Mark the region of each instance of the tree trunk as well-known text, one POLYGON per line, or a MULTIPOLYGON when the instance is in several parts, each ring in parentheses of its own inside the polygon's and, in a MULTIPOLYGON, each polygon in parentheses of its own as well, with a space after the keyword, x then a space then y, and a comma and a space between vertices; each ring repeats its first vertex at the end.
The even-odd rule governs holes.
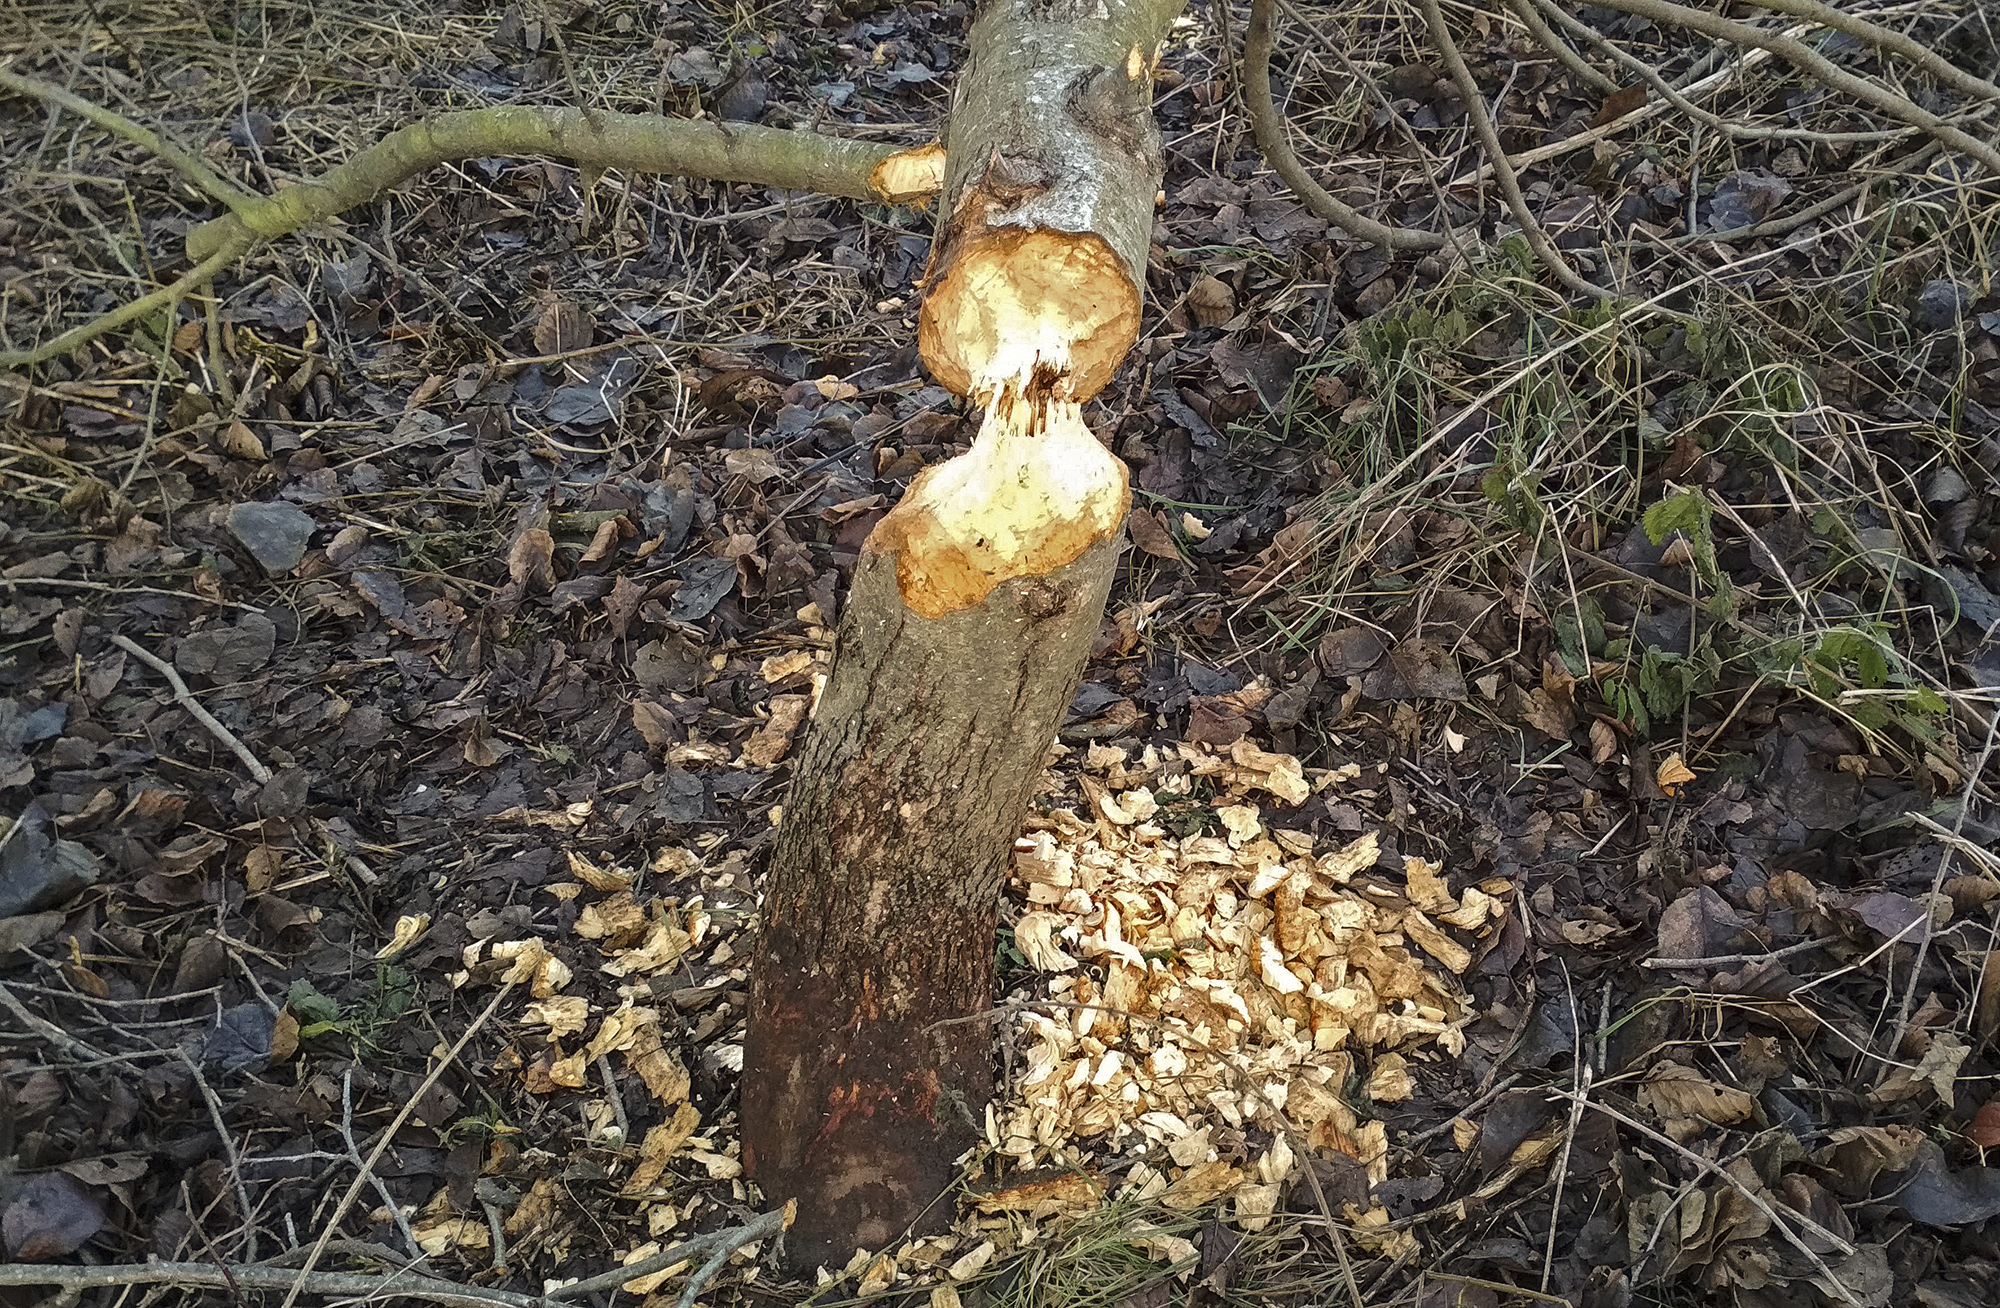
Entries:
POLYGON ((1161 153, 1150 107, 1153 63, 1183 0, 989 0, 974 21, 947 142, 946 187, 919 345, 937 379, 987 409, 971 452, 923 473, 865 542, 840 630, 834 665, 800 754, 774 855, 756 955, 741 1104, 745 1167, 771 1200, 800 1202, 788 1249, 794 1266, 843 1265, 856 1247, 882 1248, 909 1228, 946 1225, 958 1158, 978 1141, 992 1085, 989 1030, 999 886, 1059 723, 1074 694, 1109 591, 1129 496, 1124 468, 1084 426, 1079 407, 1109 380, 1136 338, 1161 153))

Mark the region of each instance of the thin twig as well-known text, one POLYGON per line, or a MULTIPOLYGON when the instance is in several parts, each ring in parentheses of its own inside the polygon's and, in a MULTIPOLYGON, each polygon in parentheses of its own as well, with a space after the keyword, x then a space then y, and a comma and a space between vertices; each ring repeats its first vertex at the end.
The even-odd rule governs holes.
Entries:
POLYGON ((1892 90, 1840 68, 1815 49, 1790 36, 1767 32, 1755 26, 1666 0, 1603 0, 1605 6, 1665 25, 1675 25, 1735 45, 1765 49, 1805 71, 1824 84, 1873 107, 1890 116, 1919 127, 1945 144, 1975 159, 1995 175, 2000 177, 2000 149, 1974 138, 1892 90))
MULTIPOLYGON (((2000 715, 1996 715, 1989 729, 1981 751, 1970 770, 1959 798, 1958 812, 1950 833, 1951 839, 1941 841, 1941 848, 1930 891, 1931 902, 1937 902, 1955 851, 1953 841, 1962 839, 1962 830, 1971 810, 1973 788, 2000 743, 2000 715)), ((1922 972, 1934 932, 1926 930, 1918 941, 1908 980, 1899 1005, 1893 1038, 1889 1045, 1890 1056, 1896 1056, 1909 1032, 1922 972)), ((1878 1084, 1894 1072, 1886 1062, 1880 1073, 1878 1084)))
MULTIPOLYGON (((299 1282, 300 1274, 278 1265, 226 1266, 217 1263, 157 1263, 93 1266, 62 1264, 0 1264, 0 1286, 59 1285, 69 1291, 107 1286, 164 1285, 274 1291, 299 1282)), ((386 1274, 312 1272, 303 1275, 304 1292, 379 1303, 398 1298, 423 1301, 449 1308, 546 1308, 550 1300, 493 1288, 461 1285, 419 1272, 405 1271, 386 1274)))
POLYGON ((23 351, 0 353, 0 368, 26 367, 58 357, 128 323, 185 298, 194 288, 207 283, 232 263, 254 243, 250 238, 228 241, 173 284, 126 303, 39 346, 23 351))
POLYGON ((405 1241, 408 1254, 414 1262, 422 1263, 426 1255, 416 1238, 403 1209, 367 1161, 362 1158, 352 1130, 353 1107, 352 1098, 353 1073, 351 1067, 342 1078, 342 1115, 339 1125, 339 1131, 345 1146, 345 1157, 370 1181, 405 1241))
POLYGON ((1873 46, 1911 62, 1932 76, 1969 94, 2000 103, 2000 86, 1956 66, 1901 32, 1881 26, 1813 0, 1757 0, 1759 7, 1789 14, 1847 33, 1873 46))
POLYGON ((176 1051, 191 1075, 216 1129, 229 1167, 230 1178, 236 1192, 245 1232, 244 1257, 254 1263, 257 1259, 257 1242, 255 1212, 242 1171, 242 1161, 224 1117, 221 1102, 201 1071, 199 1063, 182 1048, 176 1051))
POLYGON ((631 1124, 607 1054, 601 1055, 596 1059, 596 1066, 605 1086, 620 1135, 620 1147, 628 1145, 632 1142, 631 1124))
POLYGON ((1743 953, 1697 958, 1651 958, 1643 960, 1640 965, 1648 969, 1683 970, 1697 970, 1710 967, 1772 961, 1835 943, 1834 939, 1819 939, 1815 938, 1797 942, 1776 950, 1762 953, 1743 953))
POLYGON ((1456 1110, 1452 1117, 1401 1140, 1401 1147, 1412 1150, 1417 1146, 1452 1129, 1453 1122, 1467 1120, 1475 1113, 1519 1082, 1520 1074, 1509 1074, 1499 1080, 1471 1102, 1456 1110))
POLYGON ((140 125, 63 88, 0 68, 0 88, 64 109, 137 145, 169 164, 202 192, 239 213, 259 204, 259 199, 218 175, 200 159, 140 125))
POLYGON ((1550 28, 1536 6, 1545 0, 1507 0, 1510 6, 1537 43, 1544 48, 1586 85, 1607 96, 1616 93, 1621 89, 1617 81, 1583 59, 1581 55, 1550 28))
POLYGON ((297 1272, 283 1301, 282 1308, 291 1308, 305 1289, 312 1270, 372 1174, 374 1168, 396 1135, 447 1067, 452 1066, 460 1052, 490 1020, 517 983, 510 979, 504 982, 487 1005, 454 1044, 445 1058, 438 1060, 382 1133, 364 1165, 328 1219, 301 1269, 297 1272))
POLYGON ((1322 188, 1300 164, 1284 137, 1283 126, 1272 100, 1270 74, 1275 0, 1253 0, 1244 42, 1242 75, 1245 109, 1261 152, 1271 167, 1314 215, 1331 222, 1357 239, 1395 250, 1431 251, 1445 248, 1449 242, 1443 235, 1411 229, 1391 228, 1353 209, 1322 188))
POLYGON ((268 783, 274 775, 255 756, 241 740, 203 707, 195 698, 175 668, 123 634, 114 634, 111 639, 118 647, 152 667, 166 678, 176 699, 191 716, 237 756, 244 764, 254 779, 261 783, 268 783))
MULTIPOLYGON (((1816 1251, 1775 1212, 1769 1203, 1717 1163, 1702 1157, 1678 1142, 1600 1101, 1591 1100, 1587 1107, 1673 1151, 1690 1164, 1728 1184, 1758 1210, 1786 1240, 1810 1258, 1833 1285, 1841 1288, 1844 1296, 1853 1302, 1852 1296, 1816 1251)), ((1851 1256, 1855 1251, 1853 1244, 1794 1208, 1793 1214, 1801 1228, 1845 1256, 1851 1256)), ((1578 1097, 1571 1092, 1554 1090, 1555 1094, 1571 1099, 1578 1097)))
MULTIPOLYGON (((740 1227, 727 1228, 695 1237, 675 1247, 634 1263, 550 1291, 546 1299, 552 1302, 563 1302, 619 1287, 631 1280, 658 1272, 712 1249, 723 1259, 742 1246, 788 1229, 796 1216, 796 1200, 789 1200, 783 1207, 764 1214, 740 1227)), ((692 1303, 692 1297, 714 1273, 714 1268, 705 1265, 690 1284, 683 1302, 692 1303)), ((721 1265, 712 1258, 716 1269, 721 1265)))
POLYGON ((1449 31, 1438 0, 1419 0, 1437 50, 1458 86, 1469 119, 1492 166, 1495 179, 1515 221, 1539 261, 1570 291, 1598 298, 1611 298, 1615 293, 1583 279, 1554 246, 1526 202, 1518 178, 1485 105, 1481 89, 1449 31))
POLYGON ((1573 980, 1564 964, 1563 971, 1573 1037, 1573 1071, 1577 1090, 1572 1097, 1569 1120, 1553 1177, 1550 1225, 1546 1240, 1540 1290, 1546 1294, 1549 1290, 1558 1233, 1562 1228, 1561 1209, 1575 1142, 1580 1129, 1582 1114, 1594 1084, 1595 1065, 1590 1052, 1583 1046, 1582 1025, 1577 1010, 1573 980))
POLYGON ((29 1031, 52 1043, 78 1059, 105 1060, 109 1057, 85 1042, 71 1036, 56 1025, 31 1013, 7 985, 0 983, 0 1005, 4 1005, 29 1031))
MULTIPOLYGON (((0 579, 0 586, 11 588, 46 588, 98 592, 116 595, 151 595, 248 612, 263 612, 256 606, 242 602, 214 599, 191 592, 141 585, 123 585, 75 579, 17 577, 0 579)), ((0 384, 7 379, 0 376, 0 384)))
POLYGON ((1920 131, 1915 126, 1885 131, 1827 132, 1801 128, 1763 127, 1733 122, 1696 106, 1666 80, 1650 64, 1627 51, 1582 22, 1550 0, 1512 0, 1517 4, 1532 4, 1633 72, 1682 113, 1718 133, 1742 140, 1798 140, 1824 144, 1901 140, 1920 131))

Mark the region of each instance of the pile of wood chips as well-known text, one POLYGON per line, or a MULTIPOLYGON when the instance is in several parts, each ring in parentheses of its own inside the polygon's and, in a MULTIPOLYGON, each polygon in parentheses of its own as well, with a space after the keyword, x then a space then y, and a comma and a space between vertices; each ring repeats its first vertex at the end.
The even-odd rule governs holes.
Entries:
MULTIPOLYGON (((1123 1192, 1188 1209, 1228 1196, 1237 1222, 1256 1230, 1279 1203, 1298 1146, 1351 1157, 1385 1180, 1388 1144, 1381 1120, 1363 1120, 1353 1101, 1393 1104, 1412 1095, 1410 1060, 1462 1052, 1465 1012, 1456 981, 1475 958, 1467 943, 1491 934, 1507 913, 1511 883, 1498 881, 1452 893, 1439 866, 1414 856, 1401 859, 1401 875, 1383 872, 1375 833, 1323 852, 1309 835, 1268 826, 1257 796, 1295 807, 1317 790, 1350 782, 1365 799, 1359 767, 1306 774, 1296 759, 1238 743, 1225 754, 1185 743, 1170 757, 1149 746, 1135 763, 1123 749, 1092 744, 1082 761, 1087 818, 1063 809, 1035 822, 1017 848, 1012 888, 1022 903, 1013 938, 1030 965, 1047 976, 1043 1003, 1021 1016, 1009 1092, 988 1117, 988 1143, 1026 1169, 1083 1162, 1078 1146, 1164 1150, 1168 1158, 1131 1169, 1123 1192), (1186 813, 1188 796, 1204 781, 1226 835, 1173 836, 1162 821, 1186 813), (1255 1160, 1224 1146, 1259 1128, 1272 1142, 1255 1160)), ((1069 1206, 1051 1187, 1022 1187, 1038 1216, 1069 1206)), ((1025 1212, 1002 1191, 985 1207, 1025 1212)))

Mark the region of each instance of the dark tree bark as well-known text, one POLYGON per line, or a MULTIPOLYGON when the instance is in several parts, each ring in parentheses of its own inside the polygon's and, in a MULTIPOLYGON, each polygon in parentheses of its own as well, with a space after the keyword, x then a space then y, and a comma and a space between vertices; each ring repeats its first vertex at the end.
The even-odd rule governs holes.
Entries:
POLYGON ((756 961, 752 1027, 745 1068, 781 1074, 746 1075, 741 1103, 747 1167, 770 1196, 806 1195, 789 1242, 800 1264, 842 1264, 855 1248, 887 1246, 950 1186, 958 1156, 980 1138, 980 1115, 992 1092, 989 1026, 963 1019, 991 1003, 1000 881, 1047 755, 1052 728, 1068 705, 1103 608, 1119 545, 1114 535, 1050 574, 997 587, 975 606, 929 620, 901 606, 894 553, 867 550, 841 627, 840 652, 798 767, 774 858, 756 961))

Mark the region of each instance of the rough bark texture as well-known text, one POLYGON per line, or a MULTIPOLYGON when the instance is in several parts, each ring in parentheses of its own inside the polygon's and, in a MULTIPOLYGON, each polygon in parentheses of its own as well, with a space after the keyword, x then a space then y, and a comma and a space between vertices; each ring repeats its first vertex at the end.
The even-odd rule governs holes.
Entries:
POLYGON ((992 1086, 989 1027, 999 886, 1060 720, 1072 699, 1108 593, 1129 498, 1125 469, 1084 426, 1079 405, 1108 381, 1136 338, 1161 154, 1150 108, 1153 61, 1182 0, 989 0, 975 21, 948 137, 943 215, 919 337, 925 361, 940 381, 988 409, 972 451, 923 474, 864 544, 830 676, 800 755, 773 860, 756 958, 742 1093, 744 1165, 772 1202, 799 1201, 788 1253, 795 1266, 843 1265, 857 1247, 882 1248, 911 1226, 944 1225, 958 1157, 978 1140, 992 1086))
POLYGON ((798 763, 774 856, 757 956, 741 1110, 745 1166, 772 1199, 801 1198, 788 1250, 796 1263, 841 1265, 856 1247, 882 1248, 935 1203, 940 1223, 951 1217, 946 1191, 958 1156, 975 1141, 992 1085, 989 1025, 978 1020, 935 1025, 979 1012, 991 1002, 1000 882, 1059 719, 1069 704, 1105 602, 1121 543, 1115 534, 1048 575, 1006 581, 974 606, 930 620, 901 603, 895 554, 866 549, 841 627, 837 659, 798 763))

